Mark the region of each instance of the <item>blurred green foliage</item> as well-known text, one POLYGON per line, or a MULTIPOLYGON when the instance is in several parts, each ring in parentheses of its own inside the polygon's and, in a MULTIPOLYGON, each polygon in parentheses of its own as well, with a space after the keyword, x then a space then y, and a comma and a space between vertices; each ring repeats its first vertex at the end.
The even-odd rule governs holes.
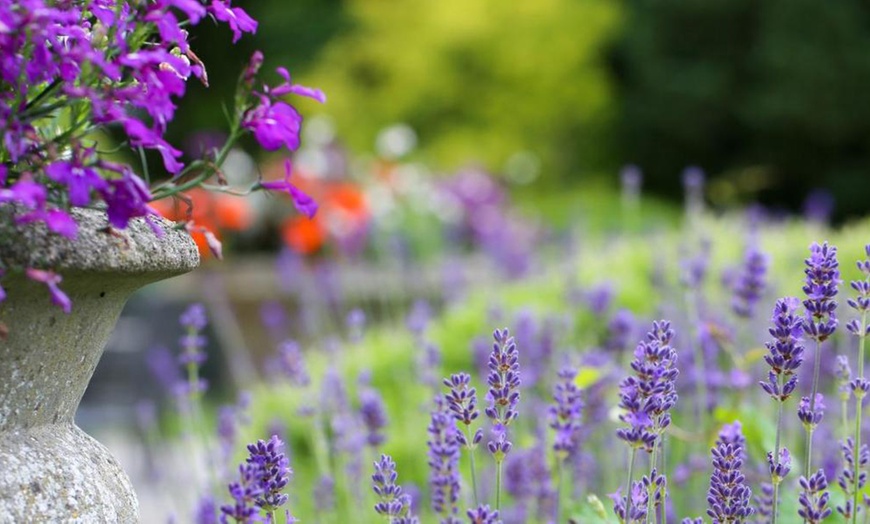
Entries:
POLYGON ((278 81, 271 69, 282 63, 298 81, 322 88, 330 99, 325 106, 298 100, 304 115, 329 114, 340 135, 355 153, 372 151, 377 133, 390 124, 407 123, 419 133, 418 156, 437 169, 477 161, 499 172, 517 152, 528 152, 540 158, 546 190, 615 172, 622 163, 633 162, 644 168, 647 188, 673 199, 678 193, 680 171, 688 164, 700 165, 715 178, 708 197, 723 207, 760 197, 764 203, 797 208, 810 189, 825 188, 836 196, 838 219, 866 212, 867 165, 870 160, 870 104, 864 103, 870 80, 870 4, 862 0, 844 0, 831 5, 808 1, 690 0, 541 0, 534 2, 396 0, 390 3, 365 0, 240 1, 260 22, 259 32, 230 47, 230 32, 203 23, 192 36, 193 48, 207 64, 213 85, 208 90, 192 82, 171 130, 173 141, 181 143, 195 130, 223 128, 221 106, 231 101, 236 79, 254 48, 263 50, 268 60, 264 72, 268 82, 278 81))
POLYGON ((600 162, 606 155, 601 143, 602 129, 613 115, 614 103, 600 49, 616 28, 620 16, 618 4, 604 0, 543 0, 521 3, 487 0, 468 2, 464 0, 375 2, 360 0, 348 2, 348 16, 354 29, 329 42, 305 80, 324 89, 330 98, 323 111, 332 116, 341 135, 358 150, 370 150, 378 130, 401 121, 414 127, 427 156, 444 168, 476 160, 498 169, 516 151, 531 151, 541 156, 548 171, 565 172, 600 162))
POLYGON ((797 205, 812 188, 824 188, 835 194, 840 217, 868 210, 862 190, 868 188, 866 172, 870 155, 870 106, 866 102, 870 78, 870 4, 861 0, 848 0, 829 5, 805 0, 754 2, 745 0, 630 0, 626 2, 628 16, 613 58, 621 106, 618 130, 619 149, 624 158, 642 166, 651 185, 660 191, 677 189, 679 171, 689 163, 729 177, 719 196, 724 200, 744 198, 758 192, 766 203, 797 205))

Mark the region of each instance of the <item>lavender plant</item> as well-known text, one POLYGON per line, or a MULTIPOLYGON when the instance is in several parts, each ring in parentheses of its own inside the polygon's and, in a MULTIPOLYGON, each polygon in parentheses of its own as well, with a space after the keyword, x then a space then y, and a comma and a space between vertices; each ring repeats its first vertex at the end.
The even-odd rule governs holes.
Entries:
POLYGON ((635 357, 631 364, 634 374, 625 378, 620 384, 620 408, 625 411, 618 417, 629 426, 616 430, 617 437, 629 444, 630 450, 626 487, 626 495, 614 503, 614 508, 623 523, 627 524, 640 518, 649 519, 648 513, 654 506, 663 508, 663 500, 666 495, 659 489, 664 487, 664 477, 660 481, 657 474, 656 454, 663 444, 663 434, 671 422, 670 410, 677 402, 675 380, 679 372, 676 367, 677 352, 669 345, 675 333, 667 320, 654 322, 646 340, 640 342, 635 350, 635 357), (639 483, 632 483, 637 450, 643 450, 650 454, 651 474, 639 483), (642 517, 637 516, 636 493, 639 485, 645 494, 641 499, 644 509, 642 517), (653 506, 648 504, 652 498, 653 506))
MULTIPOLYGON (((866 339, 870 331, 867 319, 867 313, 870 308, 870 260, 864 259, 856 263, 858 271, 864 276, 863 280, 851 281, 850 285, 856 293, 856 297, 847 299, 847 304, 859 314, 859 318, 852 320, 846 324, 847 331, 858 339, 857 375, 848 386, 855 398, 855 426, 853 438, 848 443, 852 453, 851 458, 847 458, 849 475, 845 479, 849 485, 848 490, 841 484, 844 490, 851 494, 852 500, 846 504, 844 514, 851 514, 852 524, 857 524, 857 517, 859 509, 859 495, 866 478, 866 472, 862 471, 867 466, 867 446, 862 444, 863 416, 863 407, 864 399, 870 389, 870 385, 864 375, 865 349, 866 339)), ((870 245, 866 245, 864 250, 866 256, 870 259, 870 245)))
POLYGON ((822 343, 832 335, 837 327, 837 303, 834 299, 837 295, 837 287, 840 283, 840 273, 836 247, 830 246, 826 242, 820 246, 814 242, 810 247, 810 257, 806 259, 806 280, 802 290, 807 298, 802 302, 806 311, 803 322, 804 335, 816 342, 813 375, 812 391, 809 397, 802 397, 798 416, 804 424, 807 434, 806 454, 804 461, 804 477, 809 477, 812 462, 813 442, 813 433, 822 417, 823 407, 818 405, 823 396, 818 393, 819 381, 819 368, 821 364, 822 343))
POLYGON ((803 360, 804 347, 799 343, 802 332, 802 321, 795 315, 798 299, 789 297, 778 300, 773 310, 772 327, 768 330, 773 339, 765 344, 769 352, 763 358, 770 368, 767 379, 759 383, 761 387, 777 404, 776 433, 774 451, 768 454, 768 459, 772 490, 770 508, 772 524, 776 524, 778 515, 778 502, 779 486, 789 471, 790 462, 788 449, 780 448, 781 441, 784 404, 797 387, 797 379, 795 375, 803 360))
POLYGON ((500 510, 502 470, 504 460, 514 444, 508 439, 508 427, 518 416, 517 407, 520 396, 520 383, 519 358, 516 344, 506 328, 493 332, 494 341, 488 363, 489 373, 487 377, 488 389, 486 396, 487 406, 484 411, 492 424, 492 437, 487 444, 487 448, 496 462, 496 500, 495 509, 500 510))
POLYGON ((470 386, 471 376, 465 373, 453 374, 449 379, 444 379, 443 384, 450 389, 445 398, 448 408, 457 423, 464 426, 464 431, 459 431, 454 437, 459 445, 463 446, 467 451, 469 456, 472 485, 472 493, 473 499, 477 504, 478 498, 474 456, 474 451, 483 438, 483 432, 481 428, 472 433, 471 424, 480 416, 477 407, 477 400, 476 389, 470 386))

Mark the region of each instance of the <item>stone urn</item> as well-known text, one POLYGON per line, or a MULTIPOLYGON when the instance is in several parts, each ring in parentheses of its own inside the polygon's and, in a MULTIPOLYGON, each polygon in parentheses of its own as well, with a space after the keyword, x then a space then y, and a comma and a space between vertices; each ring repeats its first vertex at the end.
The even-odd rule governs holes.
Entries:
POLYGON ((161 238, 141 219, 134 220, 126 230, 108 230, 105 213, 89 210, 73 211, 80 230, 73 241, 47 231, 42 224, 13 225, 11 207, 0 208, 0 265, 8 270, 0 282, 7 292, 7 299, 0 304, 0 322, 5 333, 0 334, 0 522, 77 522, 126 523, 139 521, 138 503, 127 475, 106 448, 74 424, 74 415, 128 296, 146 284, 189 272, 200 264, 197 249, 189 235, 160 218, 153 221, 164 233, 161 238), (51 303, 46 285, 28 280, 22 271, 26 267, 55 269, 64 278, 60 286, 73 302, 70 315, 51 303))

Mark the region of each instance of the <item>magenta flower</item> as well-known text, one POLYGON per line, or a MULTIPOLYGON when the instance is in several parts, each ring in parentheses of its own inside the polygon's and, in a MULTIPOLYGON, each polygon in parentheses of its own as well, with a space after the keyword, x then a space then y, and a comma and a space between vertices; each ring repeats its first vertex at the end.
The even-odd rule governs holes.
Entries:
POLYGON ((261 103, 246 115, 244 127, 252 131, 257 141, 264 149, 272 151, 279 149, 283 146, 290 150, 296 150, 300 144, 299 135, 302 117, 293 107, 286 103, 279 101, 274 103, 265 96, 261 96, 261 103))
POLYGON ((236 43, 241 37, 243 33, 255 33, 257 29, 258 25, 257 21, 250 17, 243 9, 236 7, 230 7, 230 2, 225 2, 221 0, 213 0, 211 6, 210 10, 217 20, 228 23, 233 33, 233 43, 236 43))
POLYGON ((54 162, 46 168, 46 175, 51 179, 67 186, 70 202, 74 206, 88 206, 91 202, 91 191, 105 189, 107 183, 93 167, 83 165, 77 160, 72 161, 62 161, 54 162))
POLYGON ((34 281, 45 284, 49 290, 52 302, 56 305, 62 308, 63 311, 68 314, 71 312, 72 304, 70 298, 57 286, 62 280, 61 276, 51 271, 42 270, 31 268, 27 268, 26 273, 27 277, 34 281))
POLYGON ((260 182, 260 187, 267 190, 287 192, 290 195, 296 209, 301 213, 311 218, 315 215, 318 209, 317 203, 310 197, 289 181, 293 170, 292 163, 289 159, 285 161, 285 178, 281 181, 272 181, 260 182))

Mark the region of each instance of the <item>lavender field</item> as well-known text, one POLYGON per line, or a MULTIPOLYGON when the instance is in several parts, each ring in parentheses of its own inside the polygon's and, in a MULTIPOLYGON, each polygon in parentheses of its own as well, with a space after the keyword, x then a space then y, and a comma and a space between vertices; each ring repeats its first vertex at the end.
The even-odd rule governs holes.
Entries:
MULTIPOLYGON (((216 321, 204 307, 193 304, 181 318, 178 333, 186 333, 160 366, 159 352, 150 361, 165 389, 159 421, 153 413, 142 421, 154 474, 151 487, 179 521, 212 522, 220 514, 245 522, 242 512, 274 508, 276 521, 331 522, 774 522, 866 521, 867 436, 859 408, 867 389, 863 366, 870 283, 866 221, 834 229, 817 222, 769 214, 760 208, 718 215, 704 209, 700 181, 687 187, 686 207, 678 225, 653 215, 628 191, 615 209, 622 225, 604 234, 577 230, 566 236, 541 236, 522 251, 487 251, 483 264, 499 277, 488 282, 462 278, 466 266, 453 264, 435 294, 388 308, 343 303, 339 290, 324 316, 307 322, 277 300, 262 305, 260 331, 269 335, 257 380, 222 394, 230 403, 217 406, 196 371, 205 360, 222 357, 204 353, 206 324, 216 321), (266 453, 270 476, 251 479, 248 467, 266 453), (254 490, 268 502, 245 510, 243 490, 254 490), (523 256, 522 271, 511 271, 510 257, 523 256)), ((278 270, 276 280, 294 278, 278 270)))

